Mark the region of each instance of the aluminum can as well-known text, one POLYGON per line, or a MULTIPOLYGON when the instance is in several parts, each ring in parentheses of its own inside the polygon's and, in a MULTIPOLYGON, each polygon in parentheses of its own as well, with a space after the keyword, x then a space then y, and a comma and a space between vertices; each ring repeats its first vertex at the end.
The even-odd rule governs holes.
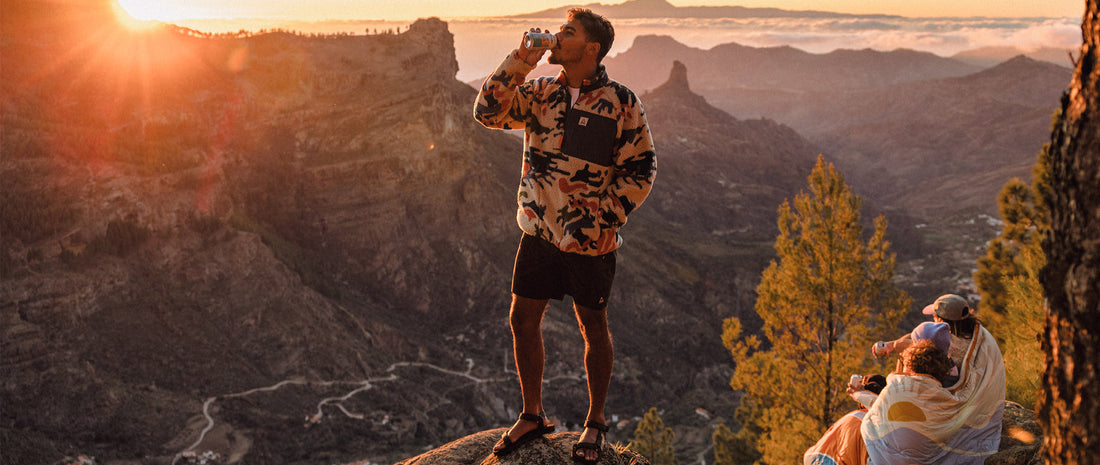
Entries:
POLYGON ((555 35, 551 33, 526 33, 524 43, 526 48, 530 50, 535 50, 550 49, 555 47, 557 43, 557 40, 555 35))
POLYGON ((852 374, 849 381, 849 386, 852 386, 853 388, 862 384, 863 379, 861 375, 856 374, 852 374))

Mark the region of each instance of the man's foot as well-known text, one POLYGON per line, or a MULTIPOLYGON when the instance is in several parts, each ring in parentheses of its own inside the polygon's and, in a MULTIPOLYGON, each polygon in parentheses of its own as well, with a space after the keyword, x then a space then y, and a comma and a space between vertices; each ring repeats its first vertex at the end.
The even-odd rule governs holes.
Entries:
POLYGON ((493 451, 494 455, 501 457, 510 453, 522 445, 532 440, 543 436, 554 431, 555 427, 553 424, 547 423, 544 414, 535 415, 533 414, 523 413, 513 426, 509 430, 503 434, 501 439, 494 446, 493 451))
POLYGON ((583 464, 593 464, 598 463, 601 457, 601 451, 604 441, 604 435, 609 429, 606 425, 592 420, 585 421, 585 429, 582 433, 578 442, 573 447, 572 457, 575 462, 583 464))

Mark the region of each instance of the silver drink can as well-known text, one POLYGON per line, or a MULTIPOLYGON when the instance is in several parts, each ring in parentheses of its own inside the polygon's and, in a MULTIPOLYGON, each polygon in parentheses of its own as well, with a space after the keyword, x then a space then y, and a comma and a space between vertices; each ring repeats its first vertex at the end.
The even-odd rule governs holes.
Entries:
POLYGON ((525 36, 525 47, 530 50, 550 49, 555 47, 557 42, 556 36, 551 33, 527 33, 525 36))

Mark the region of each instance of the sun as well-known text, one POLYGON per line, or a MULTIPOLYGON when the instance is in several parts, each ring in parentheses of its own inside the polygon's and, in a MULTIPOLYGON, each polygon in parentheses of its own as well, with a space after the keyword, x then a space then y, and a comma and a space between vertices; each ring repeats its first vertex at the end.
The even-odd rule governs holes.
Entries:
POLYGON ((137 20, 141 21, 164 20, 165 6, 163 1, 133 0, 118 0, 117 3, 127 14, 137 20))
POLYGON ((118 0, 113 6, 113 10, 117 21, 124 27, 129 30, 136 31, 141 31, 156 28, 159 24, 155 17, 148 15, 150 14, 148 5, 155 5, 155 2, 145 2, 138 0, 118 0))

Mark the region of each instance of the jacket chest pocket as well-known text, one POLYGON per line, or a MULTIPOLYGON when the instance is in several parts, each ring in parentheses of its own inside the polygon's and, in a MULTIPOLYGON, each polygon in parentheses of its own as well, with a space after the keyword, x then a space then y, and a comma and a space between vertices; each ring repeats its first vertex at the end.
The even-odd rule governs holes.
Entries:
POLYGON ((613 166, 614 145, 617 133, 617 123, 615 119, 575 109, 567 112, 566 121, 561 150, 562 154, 582 159, 603 166, 613 166))

